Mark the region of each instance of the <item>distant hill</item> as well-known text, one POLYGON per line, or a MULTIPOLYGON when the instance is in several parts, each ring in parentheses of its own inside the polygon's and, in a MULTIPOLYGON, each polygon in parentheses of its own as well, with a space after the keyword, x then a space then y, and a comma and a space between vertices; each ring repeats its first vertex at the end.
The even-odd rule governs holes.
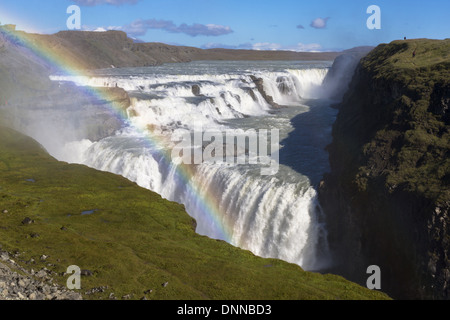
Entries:
POLYGON ((62 31, 52 35, 30 34, 21 31, 17 31, 12 27, 1 26, 0 31, 8 33, 10 37, 15 37, 31 43, 39 48, 44 48, 49 51, 56 57, 63 59, 68 65, 83 69, 95 69, 115 67, 137 67, 158 65, 164 63, 197 61, 202 60, 332 60, 342 53, 336 52, 315 52, 271 51, 221 49, 201 49, 193 47, 166 45, 162 43, 141 43, 129 38, 125 32, 112 30, 104 32, 70 31, 62 31))

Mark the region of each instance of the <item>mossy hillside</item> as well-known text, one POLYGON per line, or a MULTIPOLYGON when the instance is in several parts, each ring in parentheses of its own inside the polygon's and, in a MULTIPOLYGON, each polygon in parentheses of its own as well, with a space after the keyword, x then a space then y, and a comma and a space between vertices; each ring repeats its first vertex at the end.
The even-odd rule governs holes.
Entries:
MULTIPOLYGON (((420 194, 428 198, 444 203, 450 199, 449 183, 450 169, 450 137, 449 126, 442 115, 433 112, 433 96, 442 88, 450 89, 450 39, 440 40, 416 39, 418 40, 395 41, 387 45, 380 45, 361 61, 361 70, 370 75, 371 88, 360 89, 360 94, 353 93, 353 100, 347 101, 357 106, 354 110, 346 109, 357 115, 359 123, 351 124, 360 133, 352 137, 347 136, 343 148, 351 149, 349 156, 355 165, 348 168, 359 168, 354 181, 359 189, 365 190, 370 179, 382 176, 387 187, 393 191, 399 188, 411 192, 420 194), (358 111, 362 101, 371 101, 358 111), (384 96, 379 95, 380 91, 384 92, 384 96), (362 151, 359 155, 357 150, 362 151)), ((347 177, 353 181, 355 172, 353 172, 347 177)))
MULTIPOLYGON (((164 200, 160 196, 116 175, 97 171, 81 165, 71 165, 57 161, 51 157, 33 140, 5 127, 0 127, 0 242, 6 250, 22 253, 16 262, 35 270, 45 267, 60 274, 73 264, 93 272, 91 277, 82 277, 82 293, 99 286, 109 286, 105 292, 94 295, 83 295, 87 299, 106 299, 112 291, 117 298, 130 293, 135 300, 143 297, 145 291, 152 289, 146 295, 148 299, 388 299, 386 295, 357 285, 337 276, 304 272, 299 266, 273 259, 264 259, 220 241, 201 236, 194 232, 194 220, 186 214, 182 205, 164 200), (27 216, 35 222, 28 225, 21 224, 27 216), (80 215, 86 210, 97 210, 89 215, 80 215), (49 257, 44 262, 39 259, 43 253, 49 257), (32 257, 36 262, 25 265, 32 257), (169 283, 166 287, 161 286, 165 281, 169 283)), ((68 276, 59 275, 56 280, 64 285, 68 276)))
POLYGON ((394 298, 409 299, 448 298, 448 250, 450 239, 448 228, 448 214, 450 207, 450 116, 448 107, 450 102, 450 40, 415 39, 379 45, 361 60, 356 70, 349 90, 339 106, 340 110, 333 128, 333 142, 328 148, 330 156, 331 173, 325 176, 319 196, 327 217, 329 242, 341 263, 340 270, 333 271, 360 283, 366 280, 356 277, 362 274, 368 264, 376 262, 383 271, 384 289, 394 298))

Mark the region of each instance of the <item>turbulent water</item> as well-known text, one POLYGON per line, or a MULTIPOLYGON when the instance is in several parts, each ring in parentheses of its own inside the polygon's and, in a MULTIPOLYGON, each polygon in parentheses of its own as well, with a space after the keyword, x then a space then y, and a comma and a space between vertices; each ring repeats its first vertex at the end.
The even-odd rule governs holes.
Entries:
POLYGON ((327 154, 323 148, 331 141, 331 125, 334 121, 335 111, 329 107, 330 103, 325 96, 321 85, 332 63, 302 62, 196 62, 183 64, 173 64, 156 67, 99 70, 89 77, 51 76, 54 81, 71 81, 80 86, 103 87, 121 87, 129 93, 131 99, 126 126, 111 136, 96 142, 87 140, 70 142, 54 156, 61 160, 82 164, 121 175, 144 187, 161 194, 164 198, 184 204, 188 213, 197 220, 197 233, 224 240, 261 256, 277 258, 298 264, 308 270, 317 270, 328 267, 329 262, 325 228, 315 190, 321 176, 328 168, 327 154), (203 163, 192 167, 192 174, 188 174, 166 156, 165 150, 172 148, 174 143, 171 139, 178 129, 194 130, 199 127, 205 130, 234 132, 238 135, 248 129, 278 129, 280 137, 279 168, 274 175, 261 175, 263 164, 203 163), (287 107, 275 111, 259 91, 252 76, 263 79, 264 90, 276 103, 287 107))

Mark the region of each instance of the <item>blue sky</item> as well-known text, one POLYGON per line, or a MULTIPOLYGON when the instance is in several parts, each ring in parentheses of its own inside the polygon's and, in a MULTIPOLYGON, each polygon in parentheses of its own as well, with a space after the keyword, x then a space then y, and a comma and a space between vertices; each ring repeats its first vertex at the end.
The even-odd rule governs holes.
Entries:
POLYGON ((405 37, 412 38, 428 38, 439 39, 450 38, 450 0, 444 0, 342 0, 226 0, 60 0, 0 0, 0 23, 17 23, 17 28, 28 32, 53 33, 67 29, 66 22, 70 15, 65 12, 69 5, 78 5, 81 10, 81 24, 83 30, 102 30, 113 29, 126 31, 130 36, 148 42, 160 42, 206 48, 217 47, 306 51, 321 51, 340 50, 362 45, 376 45, 405 37), (377 5, 381 10, 381 30, 368 30, 366 22, 370 15, 366 12, 369 5, 377 5))

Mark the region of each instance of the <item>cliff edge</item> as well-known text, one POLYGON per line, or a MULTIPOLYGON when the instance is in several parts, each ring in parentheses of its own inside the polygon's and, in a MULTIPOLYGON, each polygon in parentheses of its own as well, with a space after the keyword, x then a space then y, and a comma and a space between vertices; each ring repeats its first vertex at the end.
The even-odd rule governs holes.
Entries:
POLYGON ((320 201, 327 216, 330 246, 334 253, 336 264, 333 271, 359 283, 365 283, 368 276, 366 270, 369 265, 378 265, 381 270, 382 290, 399 299, 448 299, 450 280, 449 240, 450 174, 450 40, 420 40, 397 41, 379 46, 362 59, 357 67, 348 91, 339 106, 340 110, 333 128, 333 142, 328 147, 331 168, 331 172, 325 175, 319 190, 320 201))

